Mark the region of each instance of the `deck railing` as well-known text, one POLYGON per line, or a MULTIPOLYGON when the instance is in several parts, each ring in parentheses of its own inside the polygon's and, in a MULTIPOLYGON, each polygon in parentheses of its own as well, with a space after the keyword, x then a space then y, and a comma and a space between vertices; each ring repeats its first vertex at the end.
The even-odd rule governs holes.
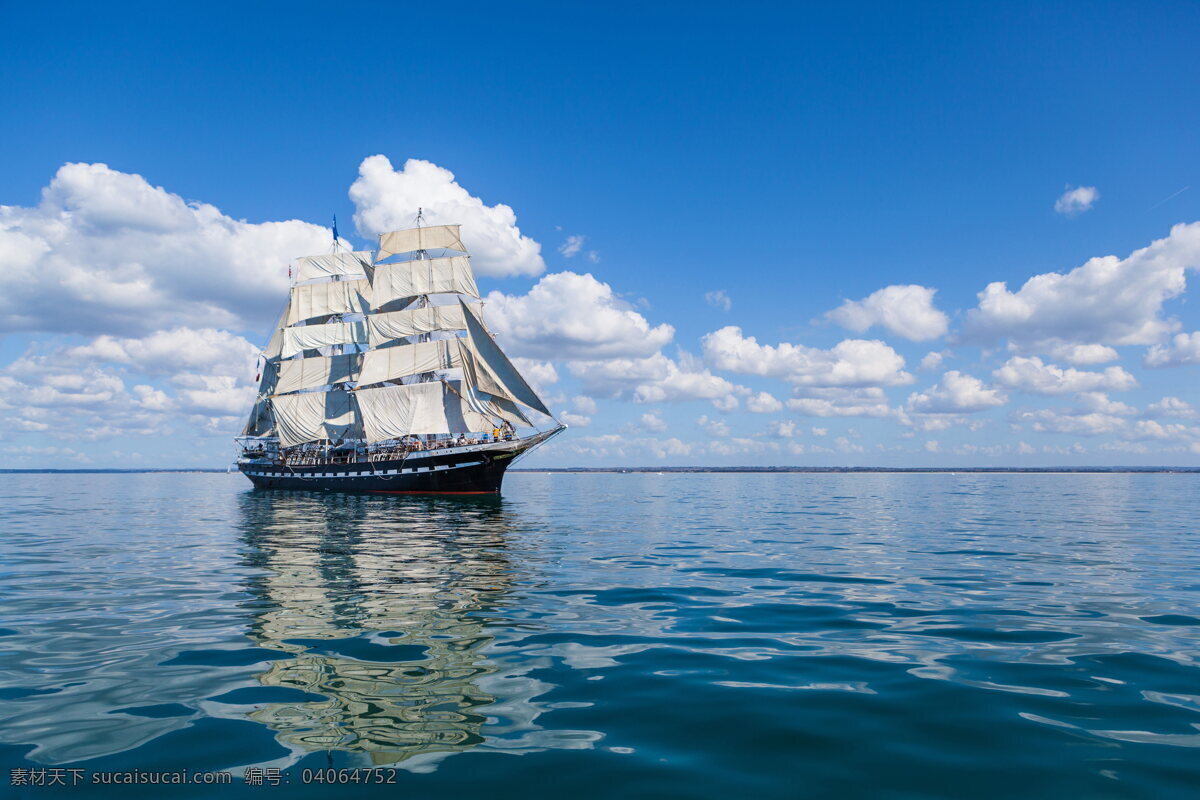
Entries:
POLYGON ((494 443, 498 441, 512 441, 518 437, 506 435, 499 440, 490 437, 486 438, 453 439, 404 444, 358 452, 317 449, 305 450, 294 450, 279 452, 248 448, 243 450, 242 457, 248 459, 267 459, 271 463, 292 466, 315 466, 329 464, 345 464, 400 460, 415 452, 494 443))

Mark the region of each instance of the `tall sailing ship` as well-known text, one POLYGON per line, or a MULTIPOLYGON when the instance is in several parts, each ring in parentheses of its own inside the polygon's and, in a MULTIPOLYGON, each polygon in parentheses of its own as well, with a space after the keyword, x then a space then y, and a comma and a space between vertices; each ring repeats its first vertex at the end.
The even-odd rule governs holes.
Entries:
POLYGON ((257 397, 240 438, 238 467, 258 488, 410 494, 498 494, 506 469, 519 457, 564 429, 496 342, 483 321, 482 302, 458 225, 423 226, 418 214, 417 227, 381 234, 377 251, 353 252, 339 246, 335 230, 333 251, 296 260, 289 299, 264 351, 257 397))

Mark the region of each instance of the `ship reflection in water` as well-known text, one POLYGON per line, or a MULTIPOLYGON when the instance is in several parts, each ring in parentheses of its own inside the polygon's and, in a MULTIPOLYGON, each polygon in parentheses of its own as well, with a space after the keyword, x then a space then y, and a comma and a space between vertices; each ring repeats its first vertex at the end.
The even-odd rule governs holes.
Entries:
POLYGON ((499 499, 409 499, 252 492, 242 497, 247 566, 263 570, 248 585, 256 618, 248 633, 258 646, 292 654, 256 677, 264 686, 303 691, 307 698, 262 704, 247 716, 273 729, 296 760, 312 751, 339 751, 366 756, 353 761, 427 771, 450 754, 476 748, 516 752, 557 747, 589 747, 599 734, 581 731, 545 731, 535 722, 544 709, 535 699, 553 686, 525 675, 534 665, 488 656, 509 626, 504 607, 520 572, 508 555, 506 537, 514 510, 499 499))

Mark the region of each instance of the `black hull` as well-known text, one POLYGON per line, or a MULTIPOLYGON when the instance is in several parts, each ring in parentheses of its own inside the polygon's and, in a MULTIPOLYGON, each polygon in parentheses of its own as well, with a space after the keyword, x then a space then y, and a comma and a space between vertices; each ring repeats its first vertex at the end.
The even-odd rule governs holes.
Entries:
POLYGON ((499 495, 505 471, 517 457, 559 431, 555 430, 526 440, 485 445, 415 452, 401 459, 343 464, 290 465, 247 462, 239 463, 238 468, 259 489, 396 494, 499 495))

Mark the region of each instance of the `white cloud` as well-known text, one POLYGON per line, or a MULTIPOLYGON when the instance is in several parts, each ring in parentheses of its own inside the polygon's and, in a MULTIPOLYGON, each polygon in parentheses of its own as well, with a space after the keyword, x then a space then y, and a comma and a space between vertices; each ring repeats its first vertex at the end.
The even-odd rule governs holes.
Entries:
POLYGON ((585 427, 590 426, 592 419, 588 416, 565 412, 560 415, 560 418, 563 422, 572 427, 585 427))
POLYGON ((77 362, 102 362, 133 365, 141 372, 148 375, 173 375, 181 372, 198 370, 207 374, 232 376, 247 379, 252 375, 260 349, 242 337, 223 330, 179 327, 154 333, 140 338, 123 338, 104 335, 97 337, 88 344, 68 349, 64 357, 77 362))
POLYGON ((913 376, 903 370, 905 360, 883 341, 850 339, 844 340, 828 351, 784 342, 776 346, 758 344, 755 337, 745 337, 739 327, 728 326, 703 336, 702 343, 705 359, 711 366, 736 373, 781 378, 798 386, 846 386, 899 385, 913 382, 913 376))
POLYGON ((999 390, 986 387, 981 380, 953 369, 944 374, 938 384, 923 392, 911 394, 906 404, 908 413, 921 414, 957 414, 978 412, 999 406, 1006 402, 1006 398, 999 390))
POLYGON ((725 290, 713 290, 705 293, 705 300, 708 305, 726 312, 730 311, 732 307, 732 301, 725 290))
POLYGON ((173 377, 172 382, 180 387, 174 396, 182 411, 209 417, 237 417, 248 412, 255 396, 255 388, 249 382, 239 381, 236 377, 221 375, 197 375, 184 373, 173 377))
POLYGON ((635 403, 650 403, 704 399, 710 400, 721 410, 729 410, 738 405, 735 395, 749 391, 709 372, 692 356, 681 352, 678 363, 659 352, 646 358, 613 358, 601 361, 570 361, 568 366, 572 373, 581 379, 585 392, 593 396, 608 397, 631 397, 635 403))
POLYGON ((36 457, 41 460, 48 456, 57 461, 65 460, 80 463, 91 463, 91 458, 84 454, 70 448, 52 446, 42 447, 27 445, 21 446, 6 446, 0 451, 10 457, 25 461, 32 457, 36 457))
POLYGON ((193 202, 150 184, 139 175, 123 173, 101 164, 72 163, 59 168, 36 207, 0 206, 0 330, 88 333, 138 334, 179 325, 237 327, 255 327, 277 315, 288 287, 286 264, 297 256, 328 251, 331 237, 327 229, 298 220, 253 224, 227 217, 211 205, 193 202))
POLYGON ((586 236, 580 235, 569 235, 557 250, 566 258, 572 258, 580 252, 586 239, 586 236))
POLYGON ((1174 423, 1163 424, 1153 420, 1140 420, 1135 422, 1129 434, 1129 438, 1137 440, 1156 440, 1180 442, 1200 437, 1200 428, 1174 423))
POLYGON ((783 404, 773 396, 766 392, 759 392, 758 394, 747 398, 746 402, 747 410, 756 413, 772 413, 777 412, 783 409, 783 404))
POLYGON ((768 424, 767 429, 768 435, 777 438, 792 438, 800 434, 798 423, 794 421, 786 421, 776 420, 768 424))
POLYGON ((936 453, 940 452, 940 443, 936 440, 927 440, 924 444, 924 448, 926 452, 932 453, 936 453))
POLYGON ((1157 417, 1196 418, 1197 412, 1193 406, 1179 398, 1171 396, 1165 396, 1159 402, 1148 405, 1144 411, 1144 415, 1152 418, 1157 417))
POLYGON ((968 312, 963 334, 968 340, 985 341, 1005 336, 1031 350, 1041 342, 1099 344, 1154 344, 1180 327, 1178 321, 1160 317, 1163 302, 1182 293, 1186 286, 1185 270, 1200 267, 1200 222, 1173 226, 1170 235, 1119 260, 1116 256, 1095 257, 1066 274, 1047 273, 1031 277, 1016 293, 1009 291, 1005 282, 992 282, 979 295, 979 306, 968 312))
POLYGON ((730 427, 726 421, 717 419, 711 419, 706 416, 701 416, 696 420, 696 424, 702 428, 708 435, 716 437, 727 437, 731 435, 731 431, 730 427))
POLYGON ((946 356, 944 352, 933 351, 926 354, 921 360, 919 364, 920 369, 926 371, 933 371, 941 367, 946 356))
POLYGON ((846 437, 838 437, 834 440, 835 448, 839 451, 845 453, 862 453, 866 450, 860 445, 852 442, 846 437))
POLYGON ((485 316, 488 323, 498 334, 507 352, 538 358, 587 359, 647 357, 659 350, 674 337, 674 328, 666 323, 652 327, 644 317, 615 295, 611 287, 589 274, 579 274, 568 271, 546 275, 524 295, 508 295, 495 290, 488 295, 485 316))
POLYGON ((1097 344, 1077 344, 1055 343, 1047 342, 1046 346, 1048 354, 1052 357, 1065 361, 1073 366, 1093 366, 1117 360, 1118 354, 1116 350, 1108 346, 1097 344))
POLYGON ((730 439, 716 439, 705 443, 707 451, 717 456, 727 456, 778 452, 780 448, 780 443, 771 441, 764 441, 760 439, 738 438, 730 439))
MULTIPOLYGON (((730 394, 712 399, 712 403, 719 411, 727 412, 735 410, 739 405, 739 398, 733 394, 730 394)), ((735 387, 735 390, 740 390, 746 387, 735 387)))
POLYGON ((892 285, 879 290, 859 301, 846 300, 840 307, 829 312, 824 316, 845 328, 861 333, 874 326, 880 326, 894 334, 915 341, 926 341, 945 335, 948 330, 949 320, 947 315, 934 307, 933 298, 937 290, 917 285, 892 285))
POLYGON ((114 436, 167 435, 171 424, 180 424, 204 434, 234 435, 254 397, 257 348, 240 336, 213 329, 176 328, 133 339, 102 335, 87 344, 38 353, 36 347, 5 367, 0 378, 0 406, 20 407, 14 425, 26 430, 39 430, 58 438, 92 440, 114 436), (128 390, 125 379, 132 375, 163 381, 160 386, 141 381, 128 390))
POLYGON ((1077 395, 1077 399, 1086 411, 1118 416, 1131 416, 1139 413, 1136 408, 1128 404, 1110 399, 1106 393, 1094 391, 1090 392, 1082 392, 1077 395))
POLYGON ((1095 187, 1087 186, 1072 187, 1068 185, 1063 193, 1055 202, 1054 208, 1057 213, 1069 216, 1080 214, 1090 209, 1101 196, 1095 187))
POLYGON ((666 422, 662 419, 660 411, 656 409, 641 415, 640 422, 640 427, 648 432, 657 433, 665 431, 668 427, 666 422))
POLYGON ((1038 357, 1027 358, 1018 356, 1010 359, 998 369, 993 372, 993 376, 999 384, 1008 388, 1037 394, 1052 395, 1100 390, 1111 391, 1122 391, 1134 388, 1137 384, 1136 379, 1120 366, 1107 367, 1103 372, 1086 371, 1046 364, 1038 357))
MULTIPOLYGON (((1137 410, 1125 404, 1111 401, 1102 393, 1084 393, 1079 396, 1082 408, 1026 410, 1013 415, 1012 420, 1017 423, 1030 425, 1034 431, 1084 435, 1119 434, 1122 438, 1132 441, 1154 440, 1185 443, 1200 439, 1200 428, 1179 423, 1161 423, 1154 419, 1128 420, 1137 410)), ((1175 398, 1164 398, 1162 402, 1148 408, 1144 416, 1168 416, 1187 417, 1195 414, 1190 406, 1175 398)), ((1129 450, 1115 445, 1106 449, 1129 450)))
POLYGON ((878 387, 844 388, 806 388, 802 390, 806 396, 788 399, 786 403, 788 408, 804 416, 815 417, 885 417, 891 414, 884 391, 878 387))
POLYGON ((550 362, 521 357, 513 357, 512 362, 537 392, 544 394, 549 387, 558 382, 559 378, 555 366, 550 362))
POLYGON ((1119 416, 1094 412, 1086 413, 1074 413, 1050 409, 1024 411, 1014 414, 1013 421, 1023 424, 1028 424, 1034 431, 1080 435, 1098 435, 1114 433, 1125 429, 1127 422, 1119 416))
POLYGON ((81 441, 118 435, 164 434, 165 416, 152 406, 175 406, 174 402, 146 394, 144 390, 136 390, 131 396, 121 376, 95 365, 75 365, 59 350, 46 355, 28 353, 7 366, 0 378, 0 407, 13 410, 14 426, 30 432, 41 432, 53 438, 81 441))
POLYGON ((1146 365, 1152 367, 1161 367, 1200 364, 1200 331, 1189 333, 1180 333, 1174 336, 1169 344, 1158 344, 1149 349, 1144 359, 1146 365))
POLYGON ((489 206, 459 185, 451 171, 425 160, 408 159, 400 170, 394 169, 389 159, 382 155, 373 155, 361 161, 358 177, 350 187, 349 195, 356 207, 354 219, 360 234, 371 239, 383 232, 412 227, 419 208, 423 208, 427 225, 462 224, 462 241, 471 252, 473 268, 480 274, 490 276, 539 275, 545 268, 538 243, 520 232, 513 208, 503 204, 489 206))

